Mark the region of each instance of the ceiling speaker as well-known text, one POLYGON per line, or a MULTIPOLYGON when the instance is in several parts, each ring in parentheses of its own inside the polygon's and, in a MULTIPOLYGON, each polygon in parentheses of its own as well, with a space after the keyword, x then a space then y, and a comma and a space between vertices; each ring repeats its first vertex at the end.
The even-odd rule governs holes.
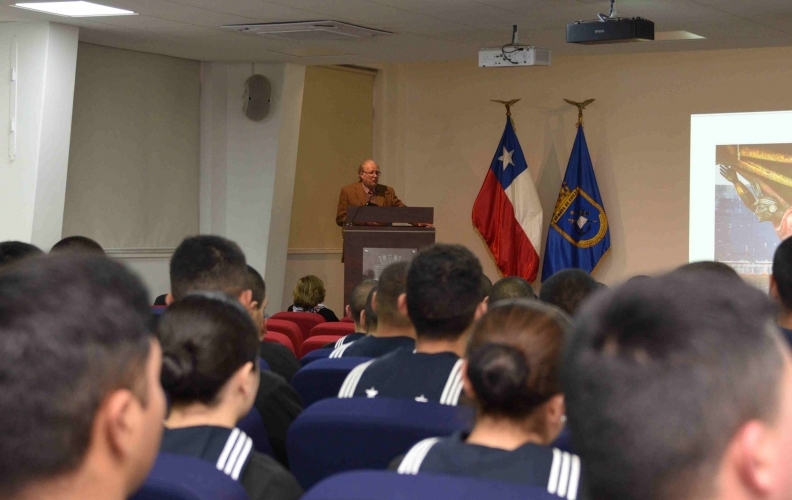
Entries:
POLYGON ((254 74, 245 81, 245 96, 243 110, 247 118, 253 121, 261 121, 268 115, 271 101, 271 85, 268 79, 262 75, 258 74, 254 74))

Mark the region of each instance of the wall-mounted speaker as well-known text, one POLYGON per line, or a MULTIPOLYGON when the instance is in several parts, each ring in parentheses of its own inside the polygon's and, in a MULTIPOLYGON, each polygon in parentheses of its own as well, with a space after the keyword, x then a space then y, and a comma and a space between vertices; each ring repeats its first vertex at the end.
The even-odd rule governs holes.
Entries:
POLYGON ((258 74, 254 74, 245 81, 245 92, 243 110, 247 118, 253 121, 261 121, 268 115, 271 101, 271 85, 268 79, 262 75, 258 74))

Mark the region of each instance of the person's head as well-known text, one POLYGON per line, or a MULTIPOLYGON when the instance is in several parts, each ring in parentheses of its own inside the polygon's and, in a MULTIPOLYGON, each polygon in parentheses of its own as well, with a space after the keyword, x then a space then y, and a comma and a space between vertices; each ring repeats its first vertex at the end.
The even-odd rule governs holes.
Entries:
POLYGON ((367 299, 370 292, 377 284, 377 280, 369 280, 367 279, 357 284, 351 291, 348 304, 345 309, 346 315, 355 322, 355 332, 364 332, 361 322, 361 315, 365 308, 367 299))
POLYGON ((162 384, 174 408, 198 405, 232 412, 237 421, 247 414, 254 403, 259 382, 258 356, 260 347, 258 331, 249 314, 235 299, 221 292, 195 292, 171 304, 162 315, 157 332, 161 342, 163 355, 162 384))
POLYGON ((562 365, 562 380, 574 448, 587 466, 592 498, 660 500, 682 498, 723 498, 726 491, 734 498, 790 498, 792 477, 787 470, 792 459, 792 376, 790 357, 773 322, 774 310, 766 295, 750 285, 713 272, 704 280, 698 273, 673 273, 660 277, 630 282, 597 295, 583 307, 575 322, 562 365))
POLYGON ((481 288, 481 293, 484 297, 488 297, 490 295, 493 285, 492 281, 490 279, 486 274, 482 273, 482 276, 480 284, 481 288))
POLYGON ((792 312, 792 238, 788 238, 782 241, 776 249, 773 260, 772 269, 772 274, 770 280, 770 293, 780 304, 787 313, 792 312))
POLYGON ((381 173, 378 164, 372 158, 364 161, 359 165, 358 174, 360 180, 367 189, 374 189, 378 184, 381 173))
POLYGON ((99 255, 104 256, 106 251, 95 241, 85 236, 71 236, 62 239, 51 248, 50 253, 54 254, 63 252, 67 252, 99 255))
POLYGON ((413 328, 410 319, 399 310, 399 298, 406 293, 407 274, 411 263, 404 261, 400 261, 387 266, 381 273, 376 292, 372 298, 372 308, 376 313, 376 319, 378 327, 404 328, 413 328))
POLYGON ((554 274, 545 281, 542 285, 539 296, 540 300, 556 306, 560 308, 570 315, 574 315, 581 303, 593 292, 602 287, 588 273, 580 269, 565 269, 554 274))
POLYGON ((373 300, 377 290, 377 285, 371 289, 367 298, 364 310, 361 316, 361 326, 367 335, 376 333, 378 329, 378 318, 377 313, 373 306, 373 300))
POLYGON ((202 235, 185 238, 174 252, 170 262, 171 293, 168 299, 169 303, 196 291, 221 291, 237 299, 247 308, 252 299, 252 294, 247 286, 247 267, 245 255, 237 244, 222 237, 210 235, 202 235))
POLYGON ((680 266, 674 271, 681 273, 717 273, 728 278, 742 280, 737 272, 730 266, 724 263, 715 261, 697 261, 680 266))
POLYGON ((146 477, 159 448, 166 401, 159 382, 161 359, 160 344, 151 336, 149 300, 147 292, 140 280, 120 264, 101 257, 72 255, 59 255, 21 262, 0 274, 0 497, 10 498, 51 483, 76 495, 84 485, 99 476, 130 495, 146 477))
POLYGON ((508 276, 499 280, 493 285, 489 295, 489 299, 488 303, 490 306, 499 301, 507 299, 513 299, 518 298, 531 299, 535 299, 535 294, 531 284, 521 277, 515 276, 508 276))
POLYGON ((247 264, 247 287, 251 292, 251 300, 250 304, 247 308, 259 332, 262 339, 266 334, 266 329, 265 310, 268 302, 266 292, 266 287, 265 282, 261 275, 251 266, 247 264))
POLYGON ((311 309, 324 301, 326 292, 324 285, 321 279, 314 275, 309 275, 300 278, 293 291, 293 299, 294 305, 304 309, 311 309))
POLYGON ((467 350, 467 361, 463 379, 466 394, 476 403, 480 416, 523 423, 533 433, 541 438, 543 444, 550 444, 562 430, 565 410, 560 381, 560 366, 566 334, 571 322, 567 314, 556 307, 533 300, 523 299, 506 299, 489 308, 473 328, 467 350))
POLYGON ((43 251, 34 245, 28 243, 17 241, 5 241, 0 243, 0 268, 8 266, 24 259, 43 255, 43 251))
POLYGON ((453 341, 459 339, 468 329, 474 320, 486 311, 481 284, 482 269, 479 260, 466 248, 459 245, 437 244, 421 250, 412 261, 407 274, 406 295, 400 299, 400 310, 409 317, 415 328, 418 338, 453 341))

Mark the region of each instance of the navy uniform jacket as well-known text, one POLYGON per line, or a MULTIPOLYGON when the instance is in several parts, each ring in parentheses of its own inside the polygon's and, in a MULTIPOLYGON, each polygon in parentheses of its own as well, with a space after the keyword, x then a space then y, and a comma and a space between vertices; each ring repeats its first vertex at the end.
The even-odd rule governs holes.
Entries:
POLYGON ((544 487, 552 494, 568 500, 575 500, 586 495, 579 495, 585 488, 581 488, 581 463, 578 456, 554 448, 528 443, 512 451, 465 443, 466 435, 459 433, 447 438, 431 438, 423 440, 412 447, 394 468, 401 474, 433 473, 464 476, 493 481, 520 483, 531 486, 544 487))
POLYGON ((462 389, 461 368, 463 361, 455 353, 447 352, 434 354, 418 353, 408 350, 402 349, 362 364, 353 369, 346 378, 339 392, 339 398, 363 397, 373 398, 378 397, 413 399, 420 402, 434 401, 443 404, 457 406, 462 389))
POLYGON ((165 430, 160 448, 161 452, 190 456, 208 461, 233 479, 241 483, 251 500, 295 500, 301 497, 302 490, 294 477, 273 459, 265 455, 253 451, 251 438, 238 428, 232 429, 214 426, 196 426, 165 430))
POLYGON ((367 335, 364 333, 356 332, 347 335, 341 338, 333 344, 326 347, 330 347, 337 348, 343 345, 351 343, 357 340, 361 339, 367 335))
POLYGON ((352 357, 360 357, 377 358, 399 349, 407 349, 411 351, 415 349, 415 340, 410 337, 401 336, 395 337, 379 337, 369 336, 352 342, 348 343, 336 348, 329 356, 329 358, 352 357))

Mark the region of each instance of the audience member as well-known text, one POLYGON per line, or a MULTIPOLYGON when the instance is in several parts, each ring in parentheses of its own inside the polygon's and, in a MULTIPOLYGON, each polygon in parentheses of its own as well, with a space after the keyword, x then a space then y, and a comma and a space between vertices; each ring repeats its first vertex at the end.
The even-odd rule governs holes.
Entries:
POLYGON ((271 371, 283 377, 289 382, 301 367, 300 363, 289 348, 281 344, 263 341, 266 334, 266 324, 265 311, 267 304, 266 285, 260 274, 251 266, 247 264, 247 285, 251 292, 251 303, 248 309, 259 331, 260 347, 260 356, 269 366, 271 371))
POLYGON ((788 238, 779 244, 775 252, 772 267, 772 274, 770 278, 769 292, 771 297, 773 297, 779 306, 778 323, 787 341, 792 345, 792 238, 788 238))
POLYGON ((563 428, 565 408, 560 383, 560 366, 566 331, 571 323, 569 317, 558 308, 533 300, 509 299, 491 307, 473 329, 468 349, 466 365, 463 369, 464 391, 477 407, 476 423, 471 433, 457 433, 449 438, 429 438, 415 445, 398 463, 398 472, 405 474, 432 473, 468 476, 482 479, 512 482, 547 488, 549 493, 568 498, 577 498, 581 476, 581 466, 579 457, 550 447, 563 428))
POLYGON ((126 500, 141 485, 153 464, 160 442, 165 411, 165 398, 159 382, 161 362, 160 346, 150 333, 148 295, 141 282, 121 265, 103 258, 70 255, 31 259, 4 270, 0 277, 0 497, 7 499, 37 499, 41 498, 126 500))
POLYGON ((0 243, 0 268, 7 266, 19 261, 27 258, 39 256, 45 254, 39 248, 31 244, 18 241, 5 241, 0 243))
POLYGON ((674 272, 666 276, 632 282, 597 295, 580 310, 562 366, 562 379, 573 442, 587 468, 587 478, 592 498, 617 500, 714 499, 772 499, 791 498, 789 465, 792 460, 792 366, 789 353, 773 323, 774 307, 760 290, 726 275, 712 273, 703 280, 699 274, 674 272))
POLYGON ((497 281, 492 287, 489 297, 488 305, 492 305, 502 300, 520 298, 531 299, 535 299, 535 294, 531 284, 521 277, 515 276, 507 276, 497 281))
POLYGON ((554 274, 543 283, 539 295, 540 300, 559 307, 569 315, 574 315, 581 303, 593 292, 602 287, 588 273, 580 269, 565 269, 554 274))
POLYGON ((373 307, 373 299, 377 291, 376 285, 368 294, 363 312, 361 314, 361 325, 367 336, 368 335, 376 334, 378 330, 378 316, 376 311, 373 307))
POLYGON ((378 321, 377 332, 337 348, 330 354, 329 358, 352 357, 365 357, 376 358, 399 349, 408 349, 413 350, 415 346, 415 330, 409 319, 398 310, 398 298, 405 293, 407 272, 410 266, 409 262, 398 262, 388 266, 382 271, 376 290, 371 291, 371 299, 372 309, 376 310, 378 321))
POLYGON ((486 310, 481 284, 481 266, 477 258, 467 249, 458 245, 437 244, 423 249, 412 262, 408 270, 405 295, 398 297, 399 312, 409 317, 415 329, 417 338, 415 351, 399 350, 377 359, 361 364, 350 372, 339 393, 339 397, 390 397, 439 402, 443 404, 456 405, 462 389, 460 370, 470 327, 486 310))
POLYGON ((481 285, 481 293, 484 297, 488 297, 490 294, 493 286, 492 282, 487 275, 482 273, 482 277, 480 287, 481 285))
POLYGON ((51 248, 50 253, 55 254, 65 252, 88 254, 93 254, 102 256, 106 256, 104 249, 96 241, 84 236, 71 236, 62 239, 51 248))
POLYGON ((738 273, 730 266, 724 263, 715 261, 698 261, 683 265, 676 269, 676 272, 693 273, 705 272, 714 273, 718 273, 724 276, 734 279, 741 279, 738 273))
POLYGON ((337 322, 338 318, 333 311, 326 307, 323 303, 326 293, 324 285, 321 279, 313 275, 309 275, 301 278, 295 287, 293 293, 293 299, 294 303, 288 307, 287 311, 292 312, 306 312, 319 314, 324 318, 326 322, 337 322))
MULTIPOLYGON (((167 297, 168 304, 196 291, 221 291, 235 298, 251 315, 252 291, 248 286, 248 272, 245 255, 236 243, 218 236, 208 235, 187 237, 177 248, 171 258, 170 267, 171 293, 167 297)), ((261 415, 267 428, 268 436, 276 459, 287 467, 286 440, 288 427, 302 410, 302 403, 299 396, 283 377, 269 371, 261 371, 257 396, 254 405, 261 415)))
POLYGON ((334 347, 340 347, 345 344, 347 344, 364 337, 367 333, 362 319, 365 309, 367 300, 372 289, 376 288, 377 284, 377 280, 364 280, 353 288, 350 294, 350 303, 346 306, 345 310, 347 317, 353 320, 355 327, 355 332, 345 336, 335 342, 334 347))
POLYGON ((303 494, 294 477, 272 458, 252 450, 252 439, 235 426, 250 411, 256 397, 260 373, 258 366, 259 343, 258 330, 247 311, 234 299, 221 292, 195 292, 174 303, 164 312, 157 328, 163 351, 162 383, 171 404, 160 451, 202 458, 216 465, 218 469, 243 485, 251 500, 280 499, 295 500, 303 494))

